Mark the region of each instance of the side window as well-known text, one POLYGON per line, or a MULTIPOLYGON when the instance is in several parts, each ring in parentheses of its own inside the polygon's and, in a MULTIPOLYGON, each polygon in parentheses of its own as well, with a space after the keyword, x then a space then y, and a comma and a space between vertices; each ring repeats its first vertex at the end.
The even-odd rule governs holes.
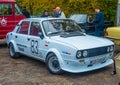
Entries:
POLYGON ((15 4, 15 15, 19 15, 22 14, 21 10, 17 4, 15 4))
POLYGON ((18 31, 18 33, 23 34, 28 34, 28 31, 30 22, 26 21, 24 21, 21 25, 21 27, 18 31))
POLYGON ((0 4, 0 15, 2 15, 2 4, 0 4))
POLYGON ((30 35, 37 36, 38 36, 38 33, 43 31, 41 31, 40 23, 38 22, 32 22, 31 24, 30 31, 30 35))
POLYGON ((0 15, 12 15, 12 4, 0 4, 0 15))
POLYGON ((95 20, 95 15, 88 15, 88 22, 93 22, 91 21, 95 20))

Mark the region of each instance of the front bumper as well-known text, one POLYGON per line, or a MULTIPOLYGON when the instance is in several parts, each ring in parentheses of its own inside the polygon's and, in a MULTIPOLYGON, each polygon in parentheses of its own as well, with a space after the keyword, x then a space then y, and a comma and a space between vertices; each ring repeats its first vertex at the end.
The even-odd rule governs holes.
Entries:
POLYGON ((80 60, 72 61, 74 60, 64 60, 64 65, 62 66, 62 70, 73 73, 77 73, 90 71, 102 68, 107 66, 113 63, 113 61, 110 57, 110 54, 105 55, 99 56, 88 58, 87 58, 80 60))

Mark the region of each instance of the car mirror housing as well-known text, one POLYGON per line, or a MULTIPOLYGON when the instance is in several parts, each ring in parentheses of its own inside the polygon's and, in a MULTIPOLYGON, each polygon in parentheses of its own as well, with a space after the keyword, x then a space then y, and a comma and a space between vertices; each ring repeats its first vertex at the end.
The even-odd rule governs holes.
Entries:
POLYGON ((41 32, 39 32, 38 35, 42 40, 44 37, 43 33, 41 32))

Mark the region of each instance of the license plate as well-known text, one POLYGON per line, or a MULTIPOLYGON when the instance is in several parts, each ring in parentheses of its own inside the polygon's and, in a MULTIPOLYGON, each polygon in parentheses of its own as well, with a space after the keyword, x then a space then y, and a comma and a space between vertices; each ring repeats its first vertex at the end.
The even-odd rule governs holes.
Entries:
POLYGON ((92 60, 90 60, 90 64, 88 65, 98 64, 99 63, 103 63, 107 60, 106 59, 104 56, 103 58, 92 60))

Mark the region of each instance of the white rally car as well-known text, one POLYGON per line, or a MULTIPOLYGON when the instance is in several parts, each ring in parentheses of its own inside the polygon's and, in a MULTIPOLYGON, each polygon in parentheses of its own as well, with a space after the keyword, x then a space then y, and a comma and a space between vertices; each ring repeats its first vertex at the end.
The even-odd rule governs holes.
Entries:
POLYGON ((6 38, 7 40, 7 44, 9 48, 9 52, 11 57, 13 58, 17 58, 21 56, 20 54, 26 55, 33 58, 40 60, 41 60, 47 64, 48 69, 51 73, 58 74, 63 73, 61 72, 66 71, 74 73, 84 72, 93 70, 97 69, 102 68, 109 65, 113 63, 113 61, 111 58, 113 54, 114 50, 114 44, 110 41, 106 39, 88 35, 82 32, 80 27, 73 21, 70 19, 65 19, 45 18, 32 18, 30 19, 25 19, 20 21, 13 31, 8 33, 6 38))

